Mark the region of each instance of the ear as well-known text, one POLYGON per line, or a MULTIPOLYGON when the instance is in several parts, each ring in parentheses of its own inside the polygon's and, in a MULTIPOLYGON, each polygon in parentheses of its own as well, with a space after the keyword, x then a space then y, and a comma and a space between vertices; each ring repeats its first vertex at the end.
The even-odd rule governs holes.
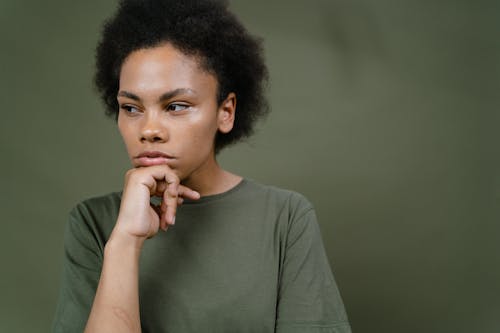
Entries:
POLYGON ((227 133, 231 131, 233 127, 235 118, 236 106, 236 97, 235 93, 231 92, 221 104, 218 110, 218 127, 219 131, 223 133, 227 133))

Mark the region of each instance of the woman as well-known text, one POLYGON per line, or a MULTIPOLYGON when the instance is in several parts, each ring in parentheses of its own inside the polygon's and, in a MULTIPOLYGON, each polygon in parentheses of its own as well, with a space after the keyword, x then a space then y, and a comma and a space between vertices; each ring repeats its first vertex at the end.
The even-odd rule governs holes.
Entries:
POLYGON ((173 332, 350 332, 342 302, 327 261, 313 208, 300 194, 260 184, 224 170, 217 163, 216 154, 224 147, 250 135, 255 121, 267 112, 262 86, 267 74, 259 42, 251 37, 223 3, 216 1, 150 1, 130 0, 121 2, 117 14, 106 23, 97 51, 96 85, 111 116, 115 117, 133 166, 126 174, 123 191, 84 201, 71 212, 65 238, 65 258, 62 290, 54 324, 54 332, 173 332))

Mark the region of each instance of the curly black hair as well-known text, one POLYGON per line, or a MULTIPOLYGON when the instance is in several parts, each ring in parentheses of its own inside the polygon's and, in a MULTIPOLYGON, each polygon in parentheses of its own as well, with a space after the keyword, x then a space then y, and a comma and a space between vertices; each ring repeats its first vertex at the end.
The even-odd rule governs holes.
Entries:
POLYGON ((218 82, 217 101, 220 105, 231 91, 237 95, 238 104, 233 129, 228 133, 217 133, 214 144, 216 152, 228 145, 236 142, 252 134, 256 120, 267 114, 269 109, 264 90, 268 77, 268 72, 264 60, 261 40, 249 34, 234 14, 229 11, 227 1, 206 0, 121 0, 115 15, 105 22, 100 40, 96 49, 96 71, 94 79, 95 86, 106 107, 106 115, 118 119, 118 104, 116 98, 119 87, 119 78, 121 67, 126 57, 134 51, 157 46, 168 42, 185 54, 197 57, 203 69, 215 76, 218 82))

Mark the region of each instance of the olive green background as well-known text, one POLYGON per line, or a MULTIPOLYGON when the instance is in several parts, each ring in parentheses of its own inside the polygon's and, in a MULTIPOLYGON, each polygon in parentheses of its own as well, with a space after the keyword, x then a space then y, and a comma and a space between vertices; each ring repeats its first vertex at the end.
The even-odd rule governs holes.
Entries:
MULTIPOLYGON (((316 206, 325 244, 355 332, 500 332, 500 252, 499 171, 500 3, 496 1, 389 1, 385 0, 273 1, 233 1, 231 5, 252 32, 265 38, 266 55, 271 74, 269 93, 273 111, 252 139, 222 152, 219 160, 226 168, 250 178, 303 192, 316 206)), ((0 0, 1 187, 1 259, 0 332, 48 332, 57 296, 62 254, 62 234, 68 211, 75 203, 87 197, 120 189, 129 163, 113 121, 107 120, 91 84, 94 48, 102 21, 113 11, 116 1, 0 0)))

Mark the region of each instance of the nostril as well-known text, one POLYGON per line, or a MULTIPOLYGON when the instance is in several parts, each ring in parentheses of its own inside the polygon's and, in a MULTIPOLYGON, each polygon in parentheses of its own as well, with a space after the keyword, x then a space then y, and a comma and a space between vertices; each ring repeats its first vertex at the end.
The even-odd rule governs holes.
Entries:
POLYGON ((163 138, 159 136, 142 136, 140 139, 141 142, 149 141, 150 142, 156 142, 163 141, 163 138))
POLYGON ((141 132, 140 135, 140 141, 143 142, 161 142, 165 141, 168 136, 166 130, 156 124, 149 125, 144 127, 141 132))

